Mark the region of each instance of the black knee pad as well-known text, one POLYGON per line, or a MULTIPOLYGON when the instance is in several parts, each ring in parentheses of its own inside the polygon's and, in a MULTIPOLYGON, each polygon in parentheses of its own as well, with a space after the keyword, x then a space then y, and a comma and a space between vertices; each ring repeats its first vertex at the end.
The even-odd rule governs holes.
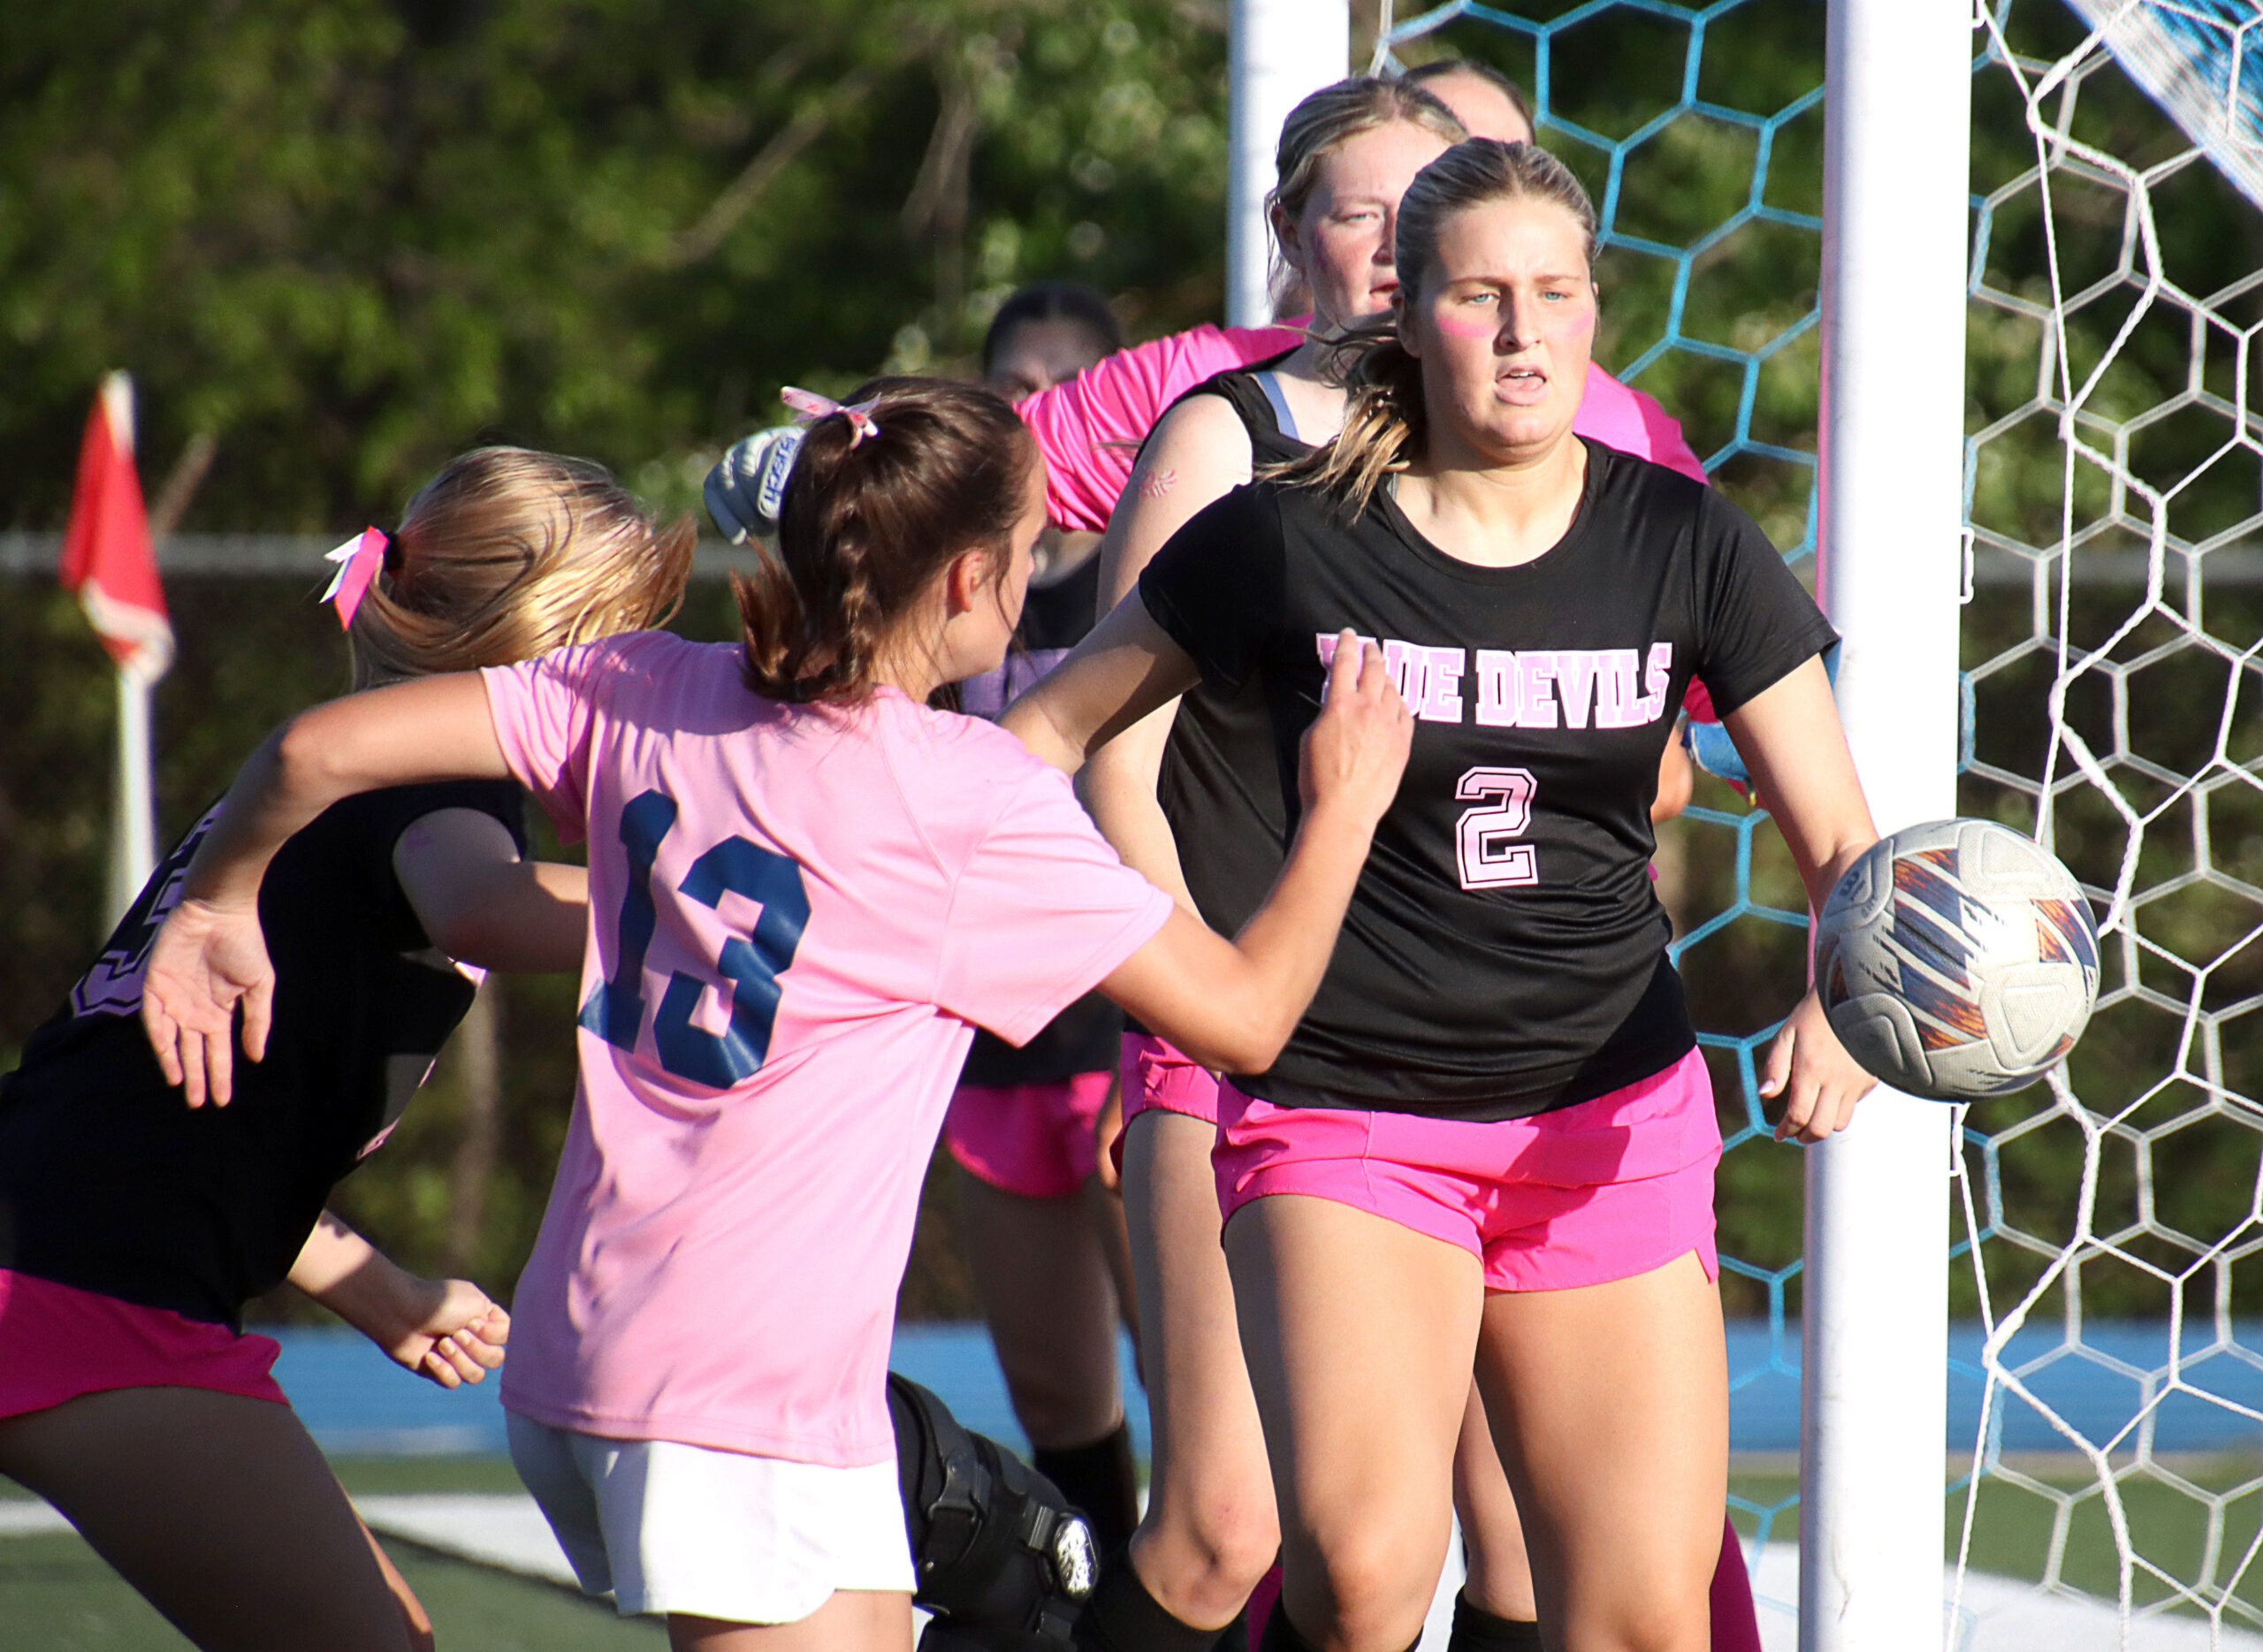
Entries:
POLYGON ((924 1652, 1050 1652, 1071 1646, 1070 1629, 1096 1577, 1096 1556, 1089 1527, 1051 1482, 987 1438, 965 1431, 933 1392, 891 1373, 887 1385, 897 1444, 900 1486, 918 1580, 915 1603, 935 1616, 921 1642, 924 1652))

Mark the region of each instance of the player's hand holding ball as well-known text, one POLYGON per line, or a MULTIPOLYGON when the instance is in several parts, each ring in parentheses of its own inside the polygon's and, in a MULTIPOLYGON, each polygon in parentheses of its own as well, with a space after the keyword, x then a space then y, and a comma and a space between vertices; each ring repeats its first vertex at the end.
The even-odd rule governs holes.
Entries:
POLYGON ((1394 799, 1410 751, 1413 717, 1391 681, 1380 649, 1372 643, 1362 644, 1348 628, 1340 634, 1329 666, 1322 712, 1303 736, 1299 775, 1299 792, 1307 811, 1332 807, 1352 811, 1371 829, 1394 799))

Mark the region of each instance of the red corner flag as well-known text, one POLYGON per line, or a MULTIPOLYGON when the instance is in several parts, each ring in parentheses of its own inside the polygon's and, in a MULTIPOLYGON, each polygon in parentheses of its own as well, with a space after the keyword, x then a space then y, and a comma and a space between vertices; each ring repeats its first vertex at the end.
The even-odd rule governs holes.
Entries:
POLYGON ((120 670, 149 684, 164 674, 172 661, 174 641, 156 570, 143 499, 133 464, 132 381, 121 371, 106 377, 86 427, 60 569, 61 583, 77 593, 88 619, 120 670))

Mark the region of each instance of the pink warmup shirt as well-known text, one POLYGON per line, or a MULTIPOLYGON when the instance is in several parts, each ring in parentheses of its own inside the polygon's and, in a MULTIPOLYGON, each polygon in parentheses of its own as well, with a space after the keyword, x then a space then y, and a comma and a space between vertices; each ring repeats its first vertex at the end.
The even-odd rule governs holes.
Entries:
MULTIPOLYGON (((1101 531, 1128 481, 1139 445, 1168 407, 1186 392, 1219 373, 1279 354, 1301 344, 1307 336, 1299 324, 1257 328, 1221 328, 1208 324, 1112 354, 1075 377, 1025 400, 1016 408, 1036 438, 1048 468, 1048 512, 1054 523, 1071 529, 1101 531)), ((1616 380, 1598 366, 1590 367, 1573 430, 1615 449, 1667 466, 1702 482, 1707 478, 1682 435, 1680 426, 1654 399, 1616 380)))
POLYGON ((505 1404, 545 1424, 617 1439, 661 1439, 834 1466, 894 1459, 883 1379, 919 1186, 975 1023, 1020 1043, 1115 969, 1163 925, 1172 904, 1108 848, 1058 774, 994 726, 921 707, 892 689, 848 711, 788 707, 743 686, 738 650, 651 633, 608 639, 483 674, 504 757, 568 841, 589 838, 591 940, 582 978, 577 1096, 552 1198, 515 1298, 505 1404))

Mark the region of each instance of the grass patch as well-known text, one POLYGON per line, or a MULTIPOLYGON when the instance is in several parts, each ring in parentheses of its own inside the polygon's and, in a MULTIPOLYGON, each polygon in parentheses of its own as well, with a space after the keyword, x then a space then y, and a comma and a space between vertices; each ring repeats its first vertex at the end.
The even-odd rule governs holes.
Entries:
MULTIPOLYGON (((606 1603, 585 1601, 564 1589, 439 1556, 388 1538, 385 1548, 432 1618, 439 1646, 495 1652, 652 1652, 667 1642, 658 1619, 621 1620, 606 1603)), ((189 1643, 73 1533, 0 1538, 0 1646, 43 1648, 45 1652, 178 1652, 189 1643)))
MULTIPOLYGON (((445 1556, 388 1536, 385 1547, 431 1617, 440 1647, 493 1652, 653 1652, 667 1643, 658 1618, 621 1619, 606 1603, 589 1600, 570 1590, 445 1556)), ((177 1652, 189 1644, 75 1533, 0 1537, 0 1648, 40 1648, 44 1652, 177 1652)), ((521 1492, 522 1486, 508 1460, 499 1458, 334 1458, 340 1481, 355 1496, 521 1492)), ((12 1482, 0 1478, 0 1497, 14 1500, 29 1496, 12 1482)))
MULTIPOLYGON (((2141 1608, 2173 1598, 2181 1586, 2213 1602, 2229 1597, 2263 1617, 2263 1564, 2239 1570, 2263 1523, 2263 1465, 2251 1458, 2223 1458, 2177 1462, 2122 1479, 2117 1488, 2131 1536, 2133 1603, 2141 1608)), ((2110 1603, 2120 1598, 2120 1559, 2102 1490, 2081 1465, 2015 1466, 2013 1476, 1984 1481, 1975 1510, 1969 1563, 1972 1569, 2026 1581, 2053 1580, 2110 1603)), ((1789 1473, 1733 1473, 1731 1496, 1764 1511, 1734 1507, 1732 1519, 1749 1539, 1767 1519, 1770 1542, 1797 1541, 1796 1481, 1789 1473)), ((1959 1490, 1945 1504, 1945 1558, 1954 1557, 1965 1519, 1965 1494, 1959 1490)))

